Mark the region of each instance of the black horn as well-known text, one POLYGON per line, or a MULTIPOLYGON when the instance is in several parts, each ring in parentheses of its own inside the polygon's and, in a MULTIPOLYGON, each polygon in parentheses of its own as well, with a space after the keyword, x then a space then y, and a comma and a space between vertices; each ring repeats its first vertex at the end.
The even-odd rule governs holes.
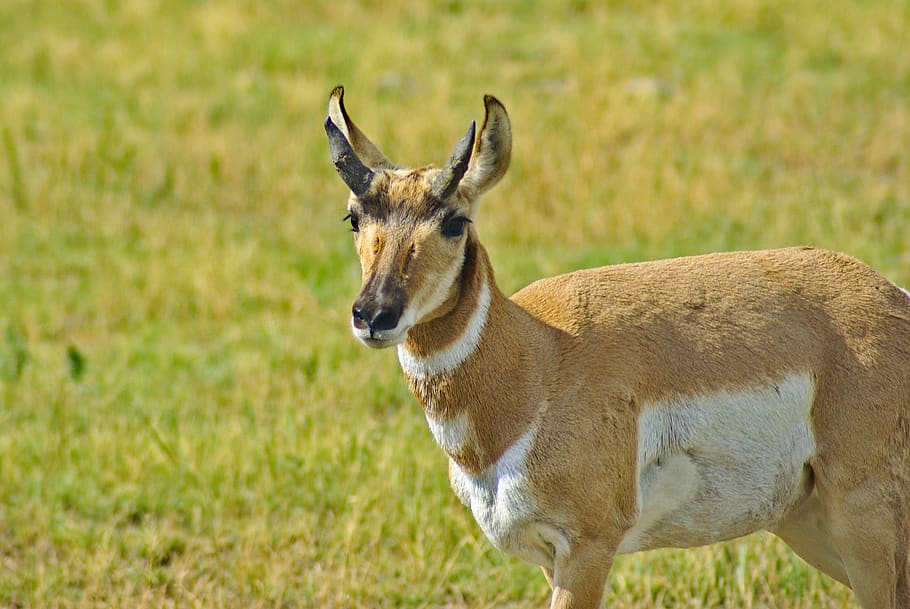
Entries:
POLYGON ((325 130, 328 137, 332 161, 339 175, 355 195, 359 197, 368 192, 375 176, 374 172, 364 165, 355 153, 348 140, 331 118, 327 118, 325 122, 325 130))
POLYGON ((432 187, 435 195, 441 200, 449 198, 454 192, 465 173, 468 167, 471 157, 475 139, 476 125, 473 120, 468 130, 457 144, 450 159, 434 180, 432 187))

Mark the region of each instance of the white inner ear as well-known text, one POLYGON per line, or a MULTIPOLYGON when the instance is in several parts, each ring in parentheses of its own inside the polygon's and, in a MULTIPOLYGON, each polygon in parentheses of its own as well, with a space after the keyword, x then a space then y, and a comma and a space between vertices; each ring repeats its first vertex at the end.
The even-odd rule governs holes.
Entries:
POLYGON ((331 120, 336 125, 350 143, 350 136, 347 124, 340 109, 337 99, 333 98, 329 105, 328 113, 331 120))
POLYGON ((497 183, 505 174, 510 163, 511 147, 511 135, 508 131, 509 127, 494 117, 486 121, 479 136, 467 171, 459 187, 465 189, 465 193, 469 199, 479 196, 497 183))

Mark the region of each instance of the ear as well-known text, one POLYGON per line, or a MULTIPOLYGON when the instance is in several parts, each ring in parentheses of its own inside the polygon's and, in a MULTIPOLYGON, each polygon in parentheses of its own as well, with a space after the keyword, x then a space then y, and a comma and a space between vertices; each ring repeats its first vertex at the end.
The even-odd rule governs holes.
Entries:
POLYGON ((337 86, 330 95, 328 107, 328 117, 339 129, 349 142, 353 150, 362 162, 371 169, 398 169, 395 165, 384 156, 379 150, 357 127, 348 115, 343 103, 344 91, 343 86, 337 86))
POLYGON ((504 106, 492 95, 484 95, 486 114, 480 134, 476 139, 468 168, 458 187, 470 198, 475 198, 491 188, 505 175, 510 163, 512 139, 510 121, 504 106))

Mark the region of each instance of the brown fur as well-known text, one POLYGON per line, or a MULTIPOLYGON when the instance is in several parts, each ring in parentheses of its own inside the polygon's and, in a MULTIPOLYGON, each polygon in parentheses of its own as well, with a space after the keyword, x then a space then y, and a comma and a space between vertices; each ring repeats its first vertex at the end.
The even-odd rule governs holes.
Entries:
POLYGON ((595 608, 601 603, 604 583, 618 545, 638 517, 637 492, 638 420, 644 405, 774 384, 792 372, 812 375, 815 391, 810 423, 816 447, 804 496, 771 528, 813 565, 853 588, 864 609, 910 609, 910 579, 907 561, 910 530, 910 301, 896 287, 860 262, 840 254, 809 248, 718 254, 583 270, 535 282, 508 299, 496 287, 492 266, 472 226, 457 242, 439 235, 439 222, 446 213, 473 214, 477 197, 504 175, 511 146, 508 119, 500 103, 487 97, 487 117, 462 187, 450 201, 436 202, 428 193, 436 169, 382 171, 366 200, 352 198, 349 206, 364 218, 356 242, 364 269, 364 291, 380 276, 393 276, 404 284, 408 303, 420 302, 447 272, 457 271, 440 305, 424 313, 407 332, 403 348, 422 358, 444 351, 463 336, 485 282, 491 290, 488 318, 477 347, 458 368, 430 378, 407 377, 409 386, 435 421, 451 421, 463 416, 469 423, 468 442, 450 454, 452 467, 480 476, 531 428, 537 430, 526 463, 539 514, 546 514, 546 524, 566 535, 571 549, 543 569, 554 590, 551 608, 595 608))

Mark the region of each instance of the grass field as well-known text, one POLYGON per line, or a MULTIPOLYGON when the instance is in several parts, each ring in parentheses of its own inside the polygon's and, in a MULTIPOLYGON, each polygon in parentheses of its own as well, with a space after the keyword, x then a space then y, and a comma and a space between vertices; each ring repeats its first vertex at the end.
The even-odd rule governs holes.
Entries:
MULTIPOLYGON (((512 170, 486 199, 476 223, 507 293, 538 277, 585 266, 720 250, 811 244, 852 253, 904 286, 910 282, 910 4, 905 0, 809 0, 490 2, 391 0, 387 2, 4 0, 0 13, 0 607, 543 607, 549 593, 539 571, 495 551, 448 488, 445 463, 400 375, 394 353, 366 351, 348 334, 348 315, 360 272, 342 216, 346 191, 330 165, 322 124, 328 92, 345 83, 348 107, 359 124, 400 164, 443 162, 471 119, 482 119, 482 93, 494 93, 507 104, 516 134, 512 170)), ((657 552, 618 559, 606 594, 608 607, 855 608, 850 591, 811 570, 772 537, 759 536, 689 552, 657 552)))

